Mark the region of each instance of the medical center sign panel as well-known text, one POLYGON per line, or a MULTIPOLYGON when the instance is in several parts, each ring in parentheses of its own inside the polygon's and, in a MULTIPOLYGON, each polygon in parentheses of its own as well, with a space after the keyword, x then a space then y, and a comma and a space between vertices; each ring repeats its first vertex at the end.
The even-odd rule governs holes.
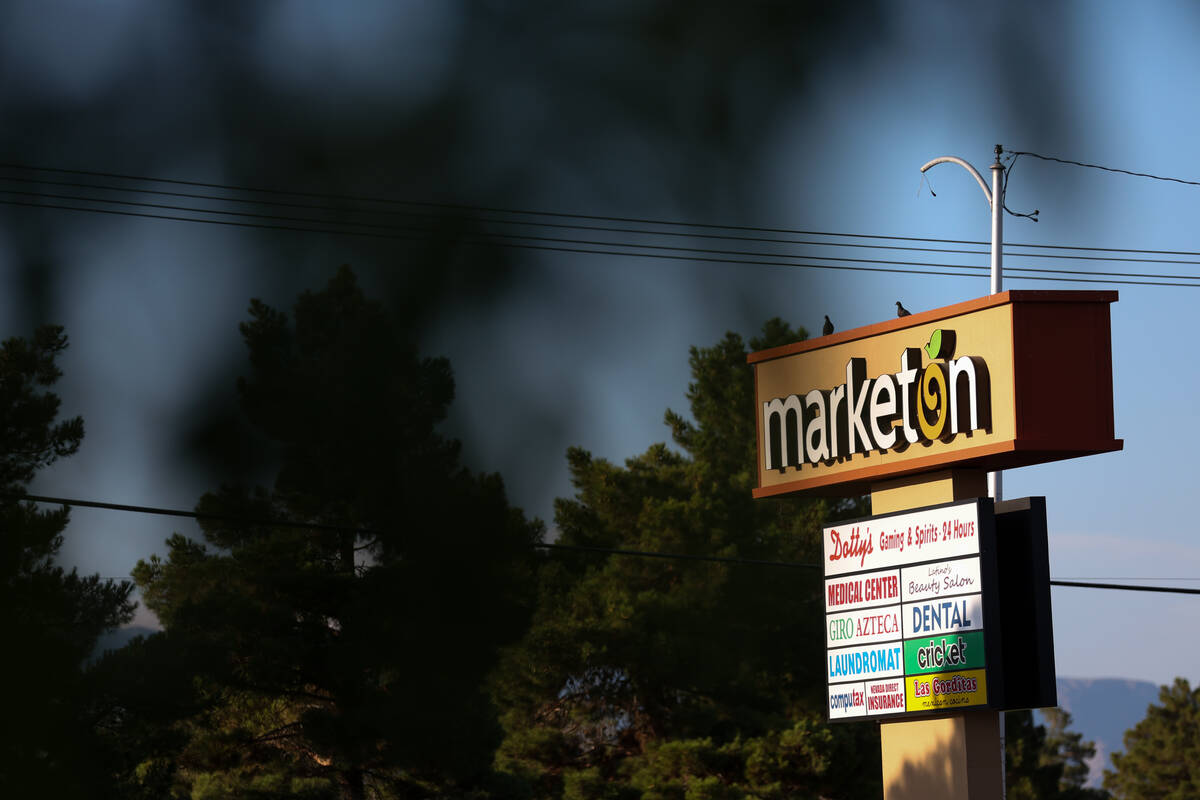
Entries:
POLYGON ((825 620, 829 719, 836 720, 937 712, 989 706, 997 692, 989 693, 988 669, 990 644, 994 663, 998 663, 998 635, 987 613, 995 606, 995 557, 992 500, 979 499, 832 525, 823 529, 825 620))

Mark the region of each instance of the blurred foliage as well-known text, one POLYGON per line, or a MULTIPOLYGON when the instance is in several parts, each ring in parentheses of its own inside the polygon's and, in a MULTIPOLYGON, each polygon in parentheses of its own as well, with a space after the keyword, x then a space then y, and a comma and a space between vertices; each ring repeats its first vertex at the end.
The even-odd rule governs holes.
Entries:
MULTIPOLYGON (((438 2, 336 6, 270 3, 217 6, 199 0, 147 5, 132 16, 113 16, 130 30, 122 39, 105 27, 79 37, 112 45, 70 48, 70 25, 52 42, 65 52, 15 39, 9 53, 23 79, 0 86, 7 124, 0 133, 4 161, 304 192, 322 211, 288 209, 287 214, 396 226, 397 238, 219 228, 0 205, 4 248, 22 298, 15 309, 39 319, 62 318, 75 269, 96 270, 68 244, 83 237, 103 243, 171 224, 181 248, 230 251, 238 269, 213 279, 237 284, 213 289, 227 295, 287 298, 320 280, 329 263, 352 261, 414 338, 468 314, 486 320, 515 286, 545 283, 549 264, 537 254, 481 241, 489 217, 460 206, 740 220, 761 199, 761 154, 831 55, 870 49, 887 34, 888 20, 878 0, 847 6, 803 0, 770 0, 743 7, 713 0, 628 2, 438 2), (65 91, 44 64, 57 56, 65 73, 75 65, 81 90, 65 91), (419 203, 362 203, 363 197, 419 203)), ((205 473, 205 481, 260 480, 278 465, 253 439, 228 391, 239 364, 233 355, 192 365, 215 373, 197 378, 191 406, 178 414, 180 459, 205 473)), ((161 287, 119 274, 131 312, 160 300, 161 287)), ((530 391, 523 398, 549 426, 562 410, 530 391)), ((63 188, 35 181, 16 188, 60 192, 63 188)), ((11 30, 26 20, 12 10, 11 30)), ((279 209, 238 207, 268 214, 279 209)))

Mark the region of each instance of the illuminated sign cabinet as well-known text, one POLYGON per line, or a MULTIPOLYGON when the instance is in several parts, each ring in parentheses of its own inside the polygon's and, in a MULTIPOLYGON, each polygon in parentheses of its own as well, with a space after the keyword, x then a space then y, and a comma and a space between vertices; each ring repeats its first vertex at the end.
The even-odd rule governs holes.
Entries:
POLYGON ((998 514, 989 498, 977 499, 835 524, 823 529, 826 662, 829 719, 846 720, 951 712, 971 708, 1030 708, 1056 705, 1044 505, 1042 497, 1002 503, 998 514))
POLYGON ((1011 291, 748 355, 754 367, 759 464, 755 498, 802 491, 847 495, 864 493, 880 480, 949 467, 1002 469, 1122 449, 1122 442, 1114 437, 1109 304, 1118 298, 1114 291, 1011 291))

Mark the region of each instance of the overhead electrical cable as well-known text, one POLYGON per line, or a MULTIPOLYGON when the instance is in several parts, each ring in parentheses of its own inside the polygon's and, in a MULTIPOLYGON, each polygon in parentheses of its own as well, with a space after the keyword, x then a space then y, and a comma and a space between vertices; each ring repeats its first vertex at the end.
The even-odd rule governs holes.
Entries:
MULTIPOLYGON (((207 519, 258 526, 302 528, 372 536, 378 536, 380 531, 370 528, 274 518, 250 518, 227 514, 207 513, 168 508, 85 500, 18 493, 3 493, 6 497, 38 503, 109 510, 122 512, 190 518, 201 520, 207 519)), ((584 553, 745 565, 813 569, 821 569, 821 564, 666 552, 538 542, 529 544, 533 548, 565 552, 570 551, 584 553)), ((1049 584, 1055 586, 1187 594, 1200 594, 1200 590, 1180 587, 1155 587, 1080 581, 1050 579, 1049 584)), ((115 576, 108 579, 123 580, 123 576, 115 576)))
POLYGON ((1069 581, 1051 579, 1048 583, 1052 586, 1105 589, 1115 590, 1194 595, 1200 595, 1200 589, 1180 587, 1145 586, 1099 582, 1069 581))
MULTIPOLYGON (((268 223, 194 217, 29 201, 0 199, 0 205, 6 205, 63 210, 246 228, 339 235, 423 242, 445 241, 456 244, 485 245, 543 251, 755 266, 767 266, 958 277, 979 277, 975 273, 834 264, 718 258, 695 255, 682 255, 543 245, 489 239, 487 234, 453 237, 439 236, 435 233, 420 235, 268 223)), ((1133 277, 1159 277, 1177 280, 1126 280, 1109 277, 1097 272, 1077 271, 1084 275, 1095 276, 1084 278, 1053 277, 1041 275, 1011 275, 1013 279, 1061 282, 1199 288, 1200 283, 1182 282, 1189 279, 1200 280, 1200 276, 1153 275, 1134 273, 1108 273, 1133 277)), ((761 258, 796 258, 820 261, 822 256, 755 254, 761 258)), ((931 264, 948 269, 984 270, 983 266, 946 264, 931 264)), ((599 242, 592 247, 657 247, 646 245, 599 242)), ((869 264, 882 263, 876 260, 828 257, 828 260, 859 261, 869 264)), ((1011 267, 1008 272, 1031 271, 1035 268, 1011 267)), ((548 237, 516 237, 569 242, 548 237)), ((919 265, 924 262, 882 262, 887 263, 919 265)), ((1039 270, 1043 272, 1065 272, 1069 271, 1039 270)))
POLYGON ((99 509, 123 512, 229 522, 257 526, 283 527, 359 534, 364 535, 378 535, 378 531, 366 528, 341 526, 325 523, 274 518, 250 518, 243 516, 218 513, 206 513, 177 509, 65 498, 19 493, 3 493, 4 497, 38 503, 99 509))
MULTIPOLYGON (((7 162, 0 164, 0 169, 69 174, 143 182, 172 184, 228 191, 402 206, 452 209, 476 213, 492 213, 528 217, 543 217, 629 223, 669 227, 881 240, 989 246, 985 241, 820 231, 774 227, 685 222, 673 220, 583 214, 401 199, 384 197, 263 188, 76 169, 32 165, 7 162)), ((344 212, 382 213, 380 209, 359 209, 290 203, 255 199, 174 193, 142 187, 117 187, 0 176, 0 180, 12 180, 108 190, 189 197, 217 201, 278 205, 344 212)), ((1200 251, 1158 250, 1005 242, 1008 246, 1041 249, 1190 256, 1200 256, 1200 251)), ((638 234, 739 239, 793 244, 790 240, 781 240, 669 231, 650 231, 638 230, 638 234)), ((488 218, 487 222, 603 230, 594 227, 526 220, 519 221, 488 218)), ((617 229, 613 232, 636 232, 628 229, 617 229)), ((1032 254, 1017 254, 1032 257, 1051 257, 1032 254)))
MULTIPOLYGON (((82 196, 0 189, 0 193, 59 200, 112 203, 117 205, 173 211, 243 217, 281 222, 303 222, 329 226, 350 225, 380 230, 422 234, 437 238, 440 232, 428 228, 357 222, 218 210, 135 201, 103 200, 82 196)), ((452 240, 469 239, 476 241, 493 238, 601 247, 619 247, 718 255, 750 256, 772 258, 819 258, 802 254, 687 247, 676 245, 662 245, 623 241, 619 242, 505 233, 481 232, 449 236, 452 240)), ((935 262, 870 259, 821 255, 819 259, 842 262, 944 268, 988 270, 986 265, 950 264, 935 262)), ((1111 275, 1119 277, 1177 278, 1183 276, 1076 271, 1015 267, 1009 270, 1057 273, 1111 275)))
MULTIPOLYGON (((859 242, 831 242, 771 237, 651 230, 639 228, 560 223, 531 220, 509 220, 484 217, 465 217, 423 212, 389 210, 241 198, 229 198, 203 194, 58 181, 0 176, 1 181, 147 195, 175 197, 225 203, 237 203, 328 212, 341 215, 352 214, 386 215, 393 217, 418 218, 444 222, 472 222, 513 227, 537 227, 674 238, 708 239, 815 247, 906 251, 987 256, 989 251, 956 248, 874 244, 859 242)), ((149 207, 215 214, 253 217, 266 216, 246 212, 134 202, 104 197, 65 195, 0 188, 3 193, 42 197, 149 207)), ((1008 257, 1192 265, 1200 265, 1200 259, 1182 259, 1141 258, 1053 253, 1026 253, 1009 251, 1008 257)), ((386 226, 340 219, 336 220, 267 216, 272 218, 339 224, 386 226)), ((846 236, 869 237, 865 234, 846 234, 808 231, 809 236, 846 236)), ((1076 249, 1068 246, 1036 245, 1067 250, 1076 249)), ((1009 243, 1017 247, 1036 247, 1009 243)), ((929 239, 931 243, 943 240, 929 239)))
POLYGON ((1048 156, 1027 151, 1004 151, 1013 156, 1012 163, 1020 156, 1028 156, 1045 161, 1115 173, 1167 182, 1173 182, 1193 186, 1200 186, 1200 181, 1191 180, 1174 177, 1164 176, 1095 164, 1074 160, 1048 156))

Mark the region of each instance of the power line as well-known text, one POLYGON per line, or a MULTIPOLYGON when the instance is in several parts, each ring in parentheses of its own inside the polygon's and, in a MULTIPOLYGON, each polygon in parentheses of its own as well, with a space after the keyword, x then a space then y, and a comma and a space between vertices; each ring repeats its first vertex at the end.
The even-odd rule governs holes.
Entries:
MULTIPOLYGON (((502 225, 514 227, 536 227, 675 238, 708 239, 817 247, 926 252, 948 254, 988 255, 990 251, 953 248, 853 242, 831 242, 758 236, 653 230, 638 228, 550 222, 533 220, 509 220, 486 217, 467 217, 412 211, 398 211, 267 200, 223 197, 203 194, 74 182, 0 176, 0 181, 160 196, 330 212, 341 214, 366 214, 428 219, 436 221, 474 221, 489 225, 502 225)), ((107 198, 0 189, 3 193, 180 210, 192 212, 253 217, 264 216, 248 212, 142 203, 107 198)), ((1053 253, 1026 253, 1009 251, 1010 257, 1198 265, 1200 260, 1185 259, 1140 258, 1053 253)), ((273 218, 336 224, 365 225, 375 227, 386 226, 351 221, 267 216, 273 218)), ((820 231, 804 231, 810 236, 871 238, 870 234, 851 234, 820 231)), ((1080 248, 1056 245, 1025 245, 1008 243, 1016 247, 1042 247, 1069 250, 1080 248)), ((959 240, 926 239, 917 241, 954 243, 959 240)), ((1183 251, 1173 251, 1179 255, 1200 255, 1183 251)), ((1120 252, 1159 252, 1128 249, 1120 252)))
MULTIPOLYGON (((2 193, 50 199, 106 203, 145 208, 291 222, 314 223, 324 225, 345 225, 428 235, 435 238, 439 232, 431 229, 362 222, 346 222, 333 220, 197 208, 193 207, 120 200, 104 200, 76 195, 67 195, 0 189, 2 193)), ((811 258, 801 254, 783 254, 752 251, 685 247, 676 245, 662 245, 631 242, 617 242, 531 235, 483 232, 479 234, 465 234, 449 237, 453 240, 469 239, 475 241, 493 238, 601 247, 619 247, 706 254, 767 257, 772 258, 811 258)), ((914 261, 867 259, 823 255, 822 259, 842 262, 963 269, 988 269, 983 266, 914 261)), ((1123 277, 1178 277, 1166 275, 1121 275, 1123 277)), ((1066 272, 1058 270, 1033 270, 1051 272, 1066 272)))
POLYGON ((1129 591, 1194 595, 1200 595, 1200 589, 1176 587, 1140 586, 1135 585, 1094 582, 1054 580, 1049 580, 1050 586, 1105 589, 1129 591))
MULTIPOLYGON (((867 259, 842 256, 700 248, 622 241, 611 241, 482 231, 454 236, 426 228, 354 220, 302 217, 10 189, 0 189, 2 193, 29 197, 182 212, 185 216, 40 202, 0 200, 0 204, 250 228, 413 241, 436 241, 560 252, 764 266, 779 266, 973 278, 969 272, 951 272, 946 270, 986 270, 987 266, 918 261, 867 259), (940 271, 883 268, 888 266, 929 267, 940 271), (661 251, 696 254, 690 257, 663 255, 661 251), (756 260, 708 257, 713 256, 749 256, 756 260), (191 216, 196 214, 237 218, 219 219, 191 216), (855 268, 845 264, 868 264, 873 266, 855 268), (835 260, 843 264, 811 263, 835 260)), ((655 225, 722 230, 766 231, 817 236, 934 243, 984 244, 974 242, 760 227, 715 225, 626 217, 611 217, 435 203, 276 190, 58 168, 2 164, 3 167, 205 187, 225 190, 340 199, 499 213, 632 222, 655 225)), ((859 248, 981 255, 986 251, 857 242, 828 242, 733 235, 556 223, 534 220, 509 220, 486 218, 477 220, 485 225, 533 226, 650 236, 719 239, 823 248, 859 248)), ((1011 278, 1060 282, 1183 287, 1194 286, 1200 275, 1009 267, 1011 278)), ((94 190, 177 196, 225 203, 234 202, 350 214, 400 214, 407 217, 446 219, 445 215, 346 208, 271 200, 220 197, 193 193, 0 176, 0 180, 70 186, 94 190)), ((1060 253, 1009 253, 1015 257, 1176 264, 1200 264, 1192 260, 1085 255, 1060 253)), ((1189 251, 1159 251, 1107 248, 1077 248, 1055 245, 1013 244, 1017 247, 1172 255, 1200 255, 1189 251)))
POLYGON ((1078 161, 1043 155, 1026 151, 1005 151, 1014 157, 1010 164, 1015 163, 1016 158, 1024 155, 1046 161, 1116 173, 1162 181, 1194 186, 1200 186, 1200 182, 1173 177, 1162 176, 1078 161))
POLYGON ((1069 576, 1064 576, 1062 580, 1126 581, 1128 580, 1139 581, 1200 581, 1200 577, 1155 577, 1133 576, 1093 576, 1089 577, 1069 576))
POLYGON ((685 554, 572 545, 566 545, 555 543, 534 543, 531 547, 553 550, 569 551, 661 559, 680 560, 760 566, 769 566, 811 569, 820 569, 822 565, 809 563, 752 559, 733 557, 725 557, 691 554, 685 554))
MULTIPOLYGON (((11 162, 0 162, 0 168, 30 172, 46 172, 154 183, 161 183, 229 191, 400 206, 450 209, 475 213, 492 213, 526 217, 542 217, 628 223, 669 227, 881 240, 988 246, 988 242, 981 241, 806 230, 789 228, 701 223, 634 217, 596 215, 401 199, 384 197, 289 190, 162 178, 89 170, 29 165, 11 162)), ((184 197, 217 201, 364 213, 390 213, 379 209, 354 209, 232 197, 218 197, 135 187, 119 187, 0 176, 0 180, 41 183, 74 187, 184 197)), ((1007 242, 1007 246, 1045 249, 1189 256, 1200 256, 1200 251, 1161 250, 1007 242)), ((671 231, 611 229, 615 232, 626 232, 648 235, 681 236, 802 244, 789 240, 671 231)), ((610 230, 605 228, 531 220, 519 221, 487 218, 481 221, 501 224, 610 230)), ((811 243, 816 245, 871 247, 883 249, 909 249, 882 245, 811 243)), ((1030 257, 1056 257, 1051 255, 1009 254, 1030 257)), ((446 219, 445 215, 423 215, 446 219)), ((102 199, 91 198, 96 202, 108 202, 102 199)), ((409 216, 417 212, 400 212, 409 216)))
MULTIPOLYGON (((8 497, 40 503, 101 509, 133 513, 216 520, 260 526, 303 528, 378 536, 379 530, 282 519, 254 519, 225 514, 215 514, 166 508, 14 493, 5 493, 8 497)), ((582 553, 743 565, 814 569, 821 569, 821 564, 665 552, 537 542, 529 544, 531 548, 582 553)), ((1200 590, 1180 587, 1157 587, 1052 579, 1048 582, 1053 586, 1185 594, 1200 594, 1200 590)), ((112 580, 124 580, 129 576, 108 576, 112 580)))
MULTIPOLYGON (((777 253, 650 244, 638 242, 593 240, 506 233, 483 232, 472 234, 447 235, 429 228, 243 212, 71 195, 0 189, 0 193, 57 200, 68 200, 110 204, 173 211, 336 226, 344 225, 426 235, 432 237, 442 236, 451 241, 505 239, 605 247, 619 247, 706 254, 786 258, 820 259, 842 262, 961 269, 987 270, 988 266, 916 261, 869 259, 827 255, 811 256, 801 253, 777 253)), ((1200 280, 1200 275, 1119 272, 1091 270, 1067 270, 1031 267, 1010 267, 1009 272, 1021 272, 1152 279, 1200 280)), ((884 250, 918 250, 928 252, 986 255, 984 251, 955 250, 931 248, 892 247, 880 245, 843 243, 838 244, 795 240, 761 240, 798 245, 825 247, 860 247, 884 250)), ((1043 255, 1015 254, 1035 257, 1103 261, 1121 261, 1147 263, 1200 264, 1200 261, 1118 258, 1056 254, 1043 255)), ((602 229, 618 232, 657 235, 652 232, 629 229, 602 229)), ((583 229, 598 230, 594 225, 583 229)), ((172 215, 171 219, 182 219, 172 215)))
MULTIPOLYGON (((354 236, 430 243, 440 241, 473 245, 484 245, 542 251, 740 265, 747 266, 768 266, 884 273, 978 278, 977 274, 965 272, 809 263, 718 258, 695 255, 681 255, 531 244, 515 242, 498 242, 487 238, 487 234, 463 237, 426 236, 288 225, 208 219, 175 215, 67 205, 62 204, 0 199, 0 205, 51 209, 258 229, 354 236)), ((1106 277, 1100 273, 1076 271, 1093 277, 1084 278, 1054 277, 1038 275, 1011 275, 1014 280, 1033 280, 1057 282, 1200 288, 1200 283, 1182 282, 1189 279, 1200 280, 1200 276, 1150 275, 1144 276, 1183 279, 1173 281, 1151 280, 1128 280, 1106 277)), ((948 269, 982 270, 987 267, 968 265, 930 264, 948 269)), ((765 257, 819 260, 817 256, 756 254, 765 257)), ((652 246, 624 243, 597 243, 601 247, 648 247, 652 246)), ((876 264, 880 261, 861 259, 841 259, 876 264)), ((1109 273, 1113 275, 1143 276, 1137 273, 1109 273)), ((1030 271, 1034 269, 1014 267, 1008 271, 1030 271)), ((924 262, 883 262, 916 265, 924 262)), ((517 237, 546 239, 550 237, 517 237)))
POLYGON ((218 513, 209 513, 140 505, 123 504, 8 492, 2 495, 9 498, 47 504, 82 507, 142 514, 168 516, 229 522, 258 526, 282 527, 317 530, 368 535, 378 535, 378 531, 366 528, 341 526, 324 523, 273 518, 250 518, 242 516, 218 513))

